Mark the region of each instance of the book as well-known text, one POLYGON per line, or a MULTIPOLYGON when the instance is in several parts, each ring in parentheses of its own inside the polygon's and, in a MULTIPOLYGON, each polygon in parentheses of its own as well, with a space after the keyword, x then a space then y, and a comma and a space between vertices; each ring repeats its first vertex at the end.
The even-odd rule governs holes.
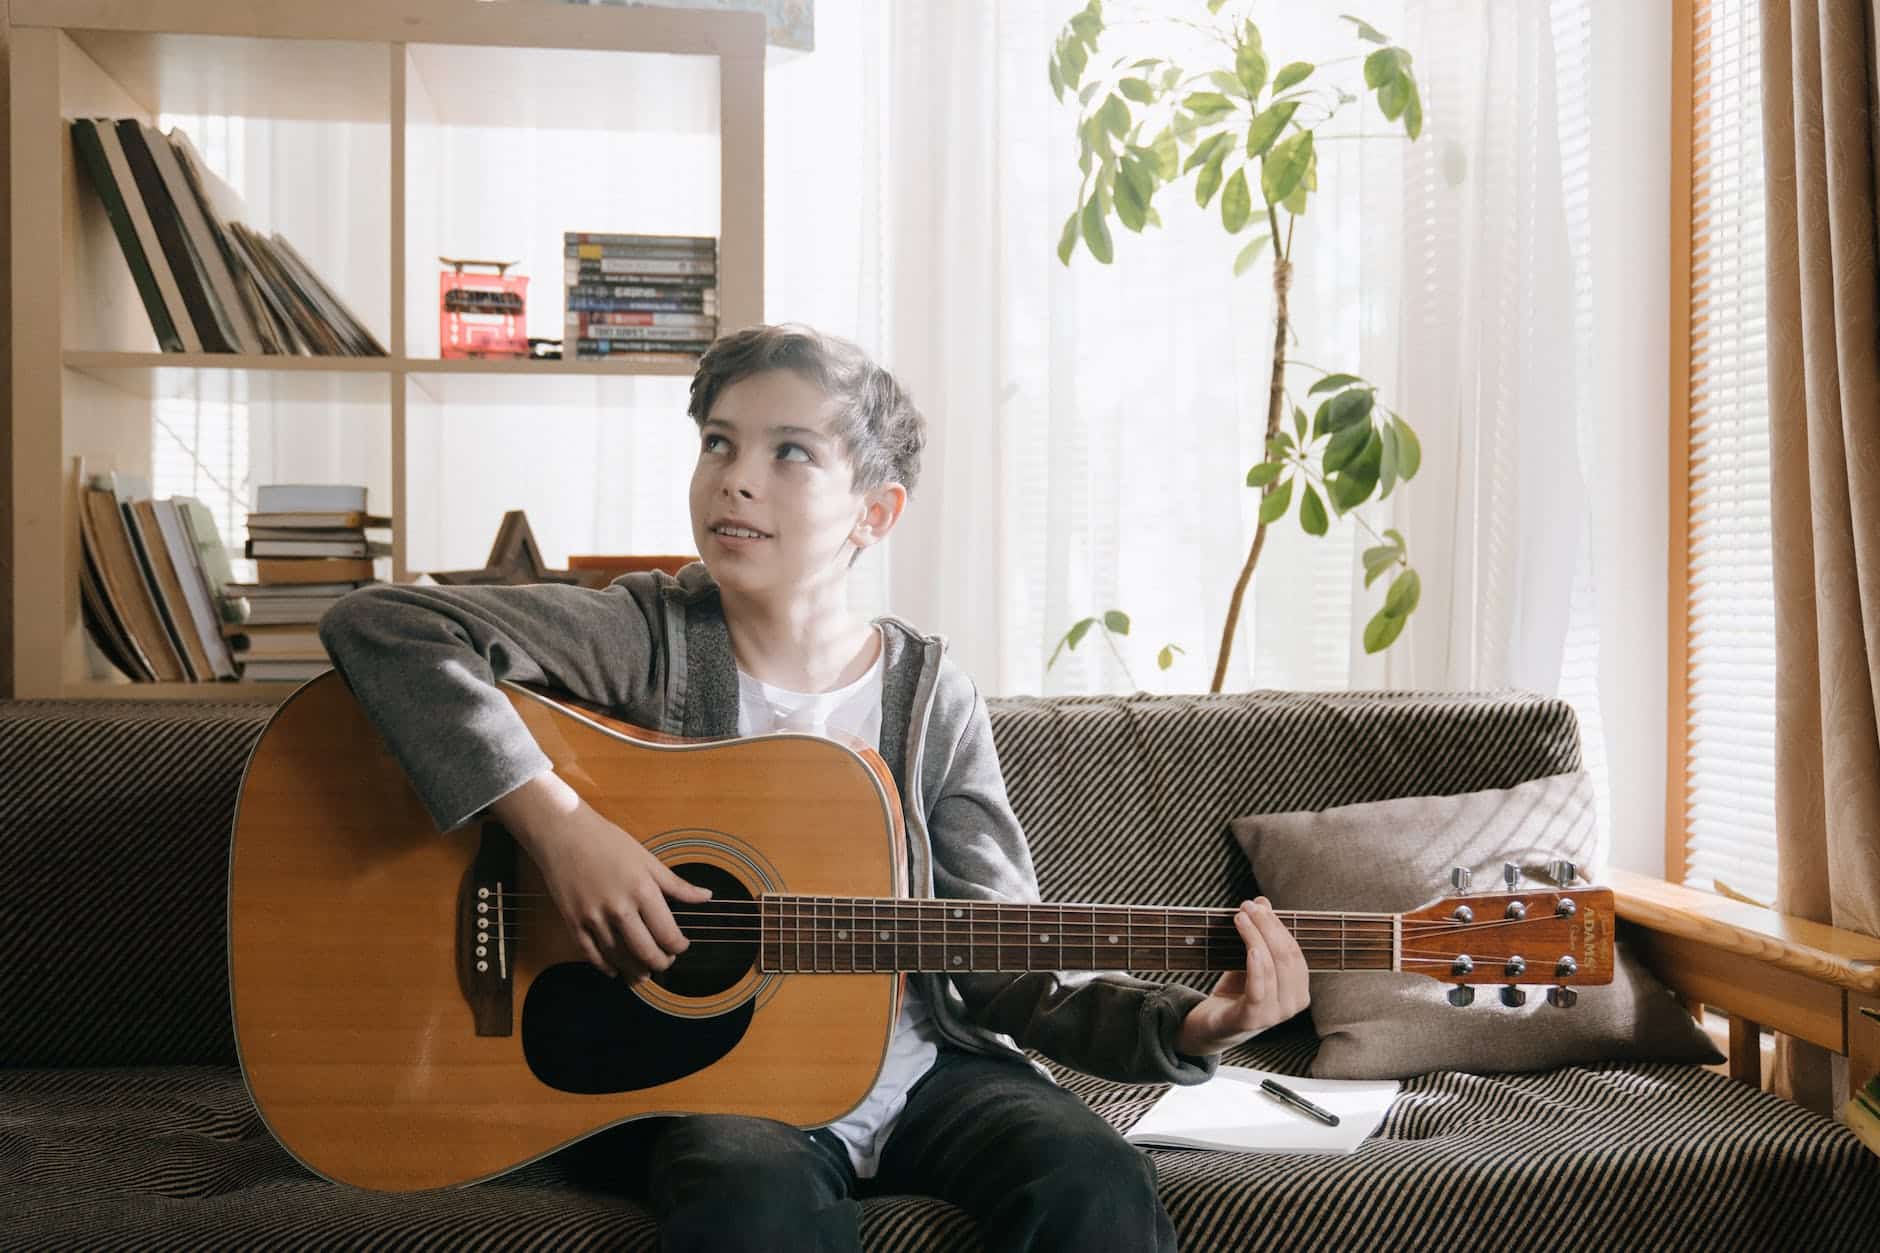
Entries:
POLYGON ((317 624, 327 611, 343 597, 339 595, 302 597, 292 596, 257 597, 247 600, 247 613, 241 623, 225 623, 222 628, 224 632, 250 627, 317 624))
MULTIPOLYGON (((117 136, 174 283, 183 301, 185 315, 195 330, 202 351, 220 354, 237 350, 213 303, 208 274, 198 259, 181 214, 159 170, 144 131, 157 132, 134 119, 118 119, 115 124, 117 136)), ((157 146, 167 149, 159 134, 157 146)))
POLYGON ((98 119, 95 133, 138 239, 181 351, 202 352, 202 343, 191 320, 129 164, 116 126, 107 119, 98 119))
POLYGON ((207 674, 216 679, 232 679, 237 675, 229 649, 219 633, 221 613, 200 564, 201 559, 176 498, 148 502, 159 527, 165 547, 178 578, 188 617, 200 648, 198 655, 207 665, 207 674))
POLYGON ((80 555, 81 616, 92 640, 107 662, 132 681, 149 681, 154 677, 145 669, 112 610, 103 590, 93 553, 87 548, 80 555))
POLYGON ((250 539, 246 545, 246 556, 253 558, 327 557, 334 558, 367 558, 392 555, 392 544, 383 541, 303 539, 250 539))
POLYGON ((196 184, 184 173, 182 160, 175 144, 151 125, 140 124, 147 147, 182 224, 227 335, 236 350, 259 355, 267 350, 243 300, 196 184))
POLYGON ((126 502, 125 509, 157 599, 159 610, 175 647, 184 664, 187 680, 204 681, 213 677, 212 663, 191 617, 183 583, 162 532, 153 501, 145 497, 126 502))
POLYGON ((289 510, 268 512, 250 512, 247 522, 250 535, 255 535, 258 528, 334 529, 357 530, 390 528, 393 520, 388 516, 367 514, 362 510, 319 511, 315 510, 289 510))
POLYGON ((125 190, 118 186, 102 144, 99 124, 92 119, 82 118, 72 121, 71 132, 80 167, 84 169, 104 208, 162 351, 182 351, 182 345, 144 250, 141 237, 132 221, 124 199, 125 190))
POLYGON ((261 583, 271 584, 321 583, 343 581, 369 581, 373 579, 372 558, 263 558, 257 561, 257 577, 261 583))
POLYGON ((229 583, 224 587, 225 594, 247 600, 251 612, 261 604, 272 599, 305 599, 315 597, 337 599, 357 588, 370 585, 378 580, 356 580, 283 585, 276 583, 229 583))
POLYGON ((709 349, 711 341, 697 340, 620 340, 582 336, 573 339, 578 354, 589 356, 606 356, 612 358, 626 354, 646 354, 650 356, 699 356, 709 349))
POLYGON ((92 481, 80 480, 81 541, 94 555, 102 593, 136 655, 140 670, 154 681, 184 681, 183 663, 171 644, 152 591, 144 575, 116 491, 92 481))
POLYGON ((314 484, 262 484, 256 488, 256 512, 264 514, 296 512, 365 512, 367 508, 367 489, 364 485, 318 483, 314 484))
MULTIPOLYGON (((577 310, 570 309, 565 316, 566 325, 577 328, 583 326, 623 328, 633 328, 650 332, 664 329, 679 328, 699 331, 706 335, 715 335, 719 321, 715 315, 693 313, 607 310, 601 311, 577 310)), ((659 338, 663 335, 649 334, 648 338, 659 338)))
POLYGON ((715 260, 659 257, 604 257, 595 259, 567 259, 564 264, 564 276, 568 283, 601 281, 622 282, 619 275, 657 276, 661 283, 687 278, 715 285, 717 268, 715 260))
POLYGON ((202 502, 190 496, 174 496, 170 499, 176 507, 180 521, 197 554, 196 567, 203 580, 205 589, 221 620, 232 620, 239 616, 240 604, 232 600, 233 572, 226 547, 222 543, 212 514, 202 502))
POLYGON ((259 288, 257 279, 234 245, 228 223, 240 212, 240 201, 235 192, 209 169, 184 131, 173 126, 167 138, 180 171, 202 213, 203 220, 233 284, 236 301, 260 343, 260 351, 269 354, 286 354, 294 351, 276 323, 259 288))
POLYGON ((1212 1078, 1198 1085, 1171 1087, 1123 1137, 1136 1145, 1265 1153, 1350 1154, 1378 1128, 1402 1085, 1397 1081, 1358 1081, 1303 1078, 1222 1064, 1212 1078), (1260 1081, 1270 1078, 1340 1118, 1338 1126, 1327 1126, 1261 1090, 1260 1081))

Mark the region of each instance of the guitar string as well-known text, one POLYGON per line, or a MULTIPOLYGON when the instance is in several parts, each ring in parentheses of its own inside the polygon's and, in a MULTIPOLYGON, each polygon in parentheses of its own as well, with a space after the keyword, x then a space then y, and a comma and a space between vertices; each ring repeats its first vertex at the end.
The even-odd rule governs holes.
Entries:
MULTIPOLYGON (((938 915, 948 906, 928 901, 919 905, 905 900, 885 908, 914 911, 912 921, 947 926, 957 923, 961 928, 1020 927, 1037 930, 1039 922, 1054 923, 1055 933, 1104 934, 1119 926, 1127 928, 1139 925, 1154 927, 1163 925, 1159 918, 1137 916, 1121 920, 1059 919, 1047 916, 1028 919, 970 916, 958 919, 938 915)), ((840 914, 813 911, 835 907, 802 900, 764 916, 745 911, 726 914, 693 907, 671 910, 675 921, 740 917, 781 924, 852 922, 860 929, 870 913, 850 908, 840 914)), ((1558 920, 1553 914, 1526 919, 1497 919, 1466 923, 1437 920, 1404 920, 1404 934, 1421 938, 1539 924, 1558 920)), ((1169 925, 1183 927, 1203 926, 1204 932, 1226 927, 1235 910, 1202 910, 1210 917, 1170 919, 1169 925)), ((560 912, 553 904, 493 905, 488 913, 500 912, 512 916, 543 916, 560 912)), ((1287 925, 1296 936, 1319 926, 1330 928, 1335 919, 1315 915, 1308 921, 1287 925)), ((1386 921, 1356 921, 1341 924, 1347 932, 1352 928, 1390 928, 1386 921)), ((1057 907, 1046 905, 1032 907, 1042 913, 1057 907)), ((1173 935, 1200 934, 1185 930, 1169 932, 1173 935)), ((887 921, 910 921, 891 917, 887 921)))

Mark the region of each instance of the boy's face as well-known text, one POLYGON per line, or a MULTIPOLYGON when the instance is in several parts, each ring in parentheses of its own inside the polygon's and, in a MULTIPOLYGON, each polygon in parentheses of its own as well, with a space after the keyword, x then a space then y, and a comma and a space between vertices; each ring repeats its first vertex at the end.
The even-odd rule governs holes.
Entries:
POLYGON ((719 585, 751 594, 782 595, 841 578, 847 572, 852 546, 866 547, 886 537, 905 502, 905 491, 897 483, 857 493, 847 451, 831 432, 835 403, 812 381, 793 371, 778 369, 747 376, 721 389, 700 432, 700 451, 690 486, 690 512, 696 549, 719 585))

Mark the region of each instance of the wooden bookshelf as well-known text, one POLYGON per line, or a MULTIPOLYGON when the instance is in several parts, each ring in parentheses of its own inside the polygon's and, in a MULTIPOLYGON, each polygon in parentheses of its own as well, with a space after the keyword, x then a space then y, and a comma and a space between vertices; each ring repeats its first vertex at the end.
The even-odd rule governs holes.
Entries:
MULTIPOLYGON (((466 0, 263 0, 233 5, 220 0, 11 0, 4 38, 10 54, 12 529, 4 571, 12 607, 13 697, 282 700, 294 683, 134 684, 89 673, 78 593, 79 532, 71 494, 71 459, 149 475, 157 401, 213 393, 239 372, 264 406, 288 406, 296 418, 331 403, 383 430, 390 476, 373 507, 394 515, 392 580, 409 579, 406 441, 408 396, 446 408, 473 376, 500 376, 506 396, 518 390, 546 405, 580 404, 610 377, 690 377, 690 362, 439 360, 435 351, 440 162, 458 178, 498 159, 478 144, 499 128, 504 146, 547 146, 574 124, 603 143, 633 131, 647 104, 631 70, 649 57, 680 57, 685 90, 665 128, 717 148, 720 331, 763 320, 763 81, 766 21, 760 13, 466 0), (72 156, 67 121, 89 115, 289 120, 316 144, 322 127, 347 128, 362 151, 383 154, 384 179, 354 178, 371 194, 334 205, 371 253, 371 284, 335 287, 391 354, 380 358, 159 353, 129 272, 72 156)), ((560 269, 533 277, 529 301, 560 303, 560 269)), ((632 222, 581 219, 564 229, 642 229, 632 222)))

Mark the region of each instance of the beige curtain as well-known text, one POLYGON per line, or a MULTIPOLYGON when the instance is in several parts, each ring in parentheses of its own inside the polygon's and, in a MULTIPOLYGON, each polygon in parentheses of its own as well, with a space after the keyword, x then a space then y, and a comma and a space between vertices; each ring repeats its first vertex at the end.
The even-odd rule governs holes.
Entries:
MULTIPOLYGON (((1777 810, 1780 910, 1871 935, 1880 934, 1880 534, 1880 272, 1876 263, 1876 0, 1763 0, 1761 15, 1768 220, 1769 368, 1777 651, 1777 810)), ((1778 1091, 1822 1113, 1837 1110, 1845 1097, 1845 1065, 1814 1046, 1780 1037, 1775 1082, 1778 1091)))

